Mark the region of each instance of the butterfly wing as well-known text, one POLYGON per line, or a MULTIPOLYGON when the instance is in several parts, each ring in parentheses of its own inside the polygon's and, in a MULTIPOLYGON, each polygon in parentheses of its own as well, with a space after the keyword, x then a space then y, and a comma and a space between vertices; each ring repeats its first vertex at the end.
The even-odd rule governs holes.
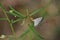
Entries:
POLYGON ((34 21, 34 25, 35 27, 39 25, 38 24, 41 22, 42 18, 43 17, 40 17, 33 20, 34 21))

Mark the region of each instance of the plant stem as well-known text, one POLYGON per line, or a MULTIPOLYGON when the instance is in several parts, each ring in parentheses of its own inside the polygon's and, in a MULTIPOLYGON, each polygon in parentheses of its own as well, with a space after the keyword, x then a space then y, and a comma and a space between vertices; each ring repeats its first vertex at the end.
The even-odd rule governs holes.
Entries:
POLYGON ((15 38, 16 38, 15 32, 13 28, 12 24, 5 10, 3 8, 4 15, 6 16, 7 20, 8 21, 12 32, 15 38))

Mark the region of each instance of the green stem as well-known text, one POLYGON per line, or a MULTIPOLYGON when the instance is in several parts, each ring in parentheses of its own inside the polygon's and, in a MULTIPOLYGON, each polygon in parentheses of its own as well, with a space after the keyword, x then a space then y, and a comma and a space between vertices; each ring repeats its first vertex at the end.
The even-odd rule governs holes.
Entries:
POLYGON ((32 31, 30 29, 30 40, 32 40, 32 31))
POLYGON ((12 32, 15 37, 16 37, 15 32, 13 28, 12 24, 7 14, 6 13, 6 12, 3 8, 4 15, 6 16, 7 20, 8 21, 12 32))

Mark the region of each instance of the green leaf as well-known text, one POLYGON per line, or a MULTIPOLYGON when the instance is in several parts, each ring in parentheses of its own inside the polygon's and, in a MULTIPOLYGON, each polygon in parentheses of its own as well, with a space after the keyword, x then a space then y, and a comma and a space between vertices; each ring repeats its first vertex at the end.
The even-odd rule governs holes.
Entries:
POLYGON ((41 11, 41 17, 44 17, 48 15, 46 14, 48 14, 46 10, 42 10, 44 11, 41 11))
POLYGON ((10 35, 9 38, 9 40, 14 40, 14 39, 13 35, 10 35))
POLYGON ((38 11, 39 13, 41 9, 36 9, 36 10, 32 12, 29 16, 32 16, 38 13, 38 11))
POLYGON ((8 20, 5 18, 0 18, 0 20, 8 20))
POLYGON ((37 14, 37 13, 42 11, 46 9, 44 8, 47 8, 51 3, 51 1, 43 7, 35 10, 36 11, 34 11, 28 16, 32 16, 36 14, 37 14))
POLYGON ((12 23, 15 23, 20 21, 24 19, 22 19, 19 18, 15 20, 11 20, 12 23))
POLYGON ((13 40, 12 36, 11 38, 10 36, 9 40, 13 40))
MULTIPOLYGON (((32 12, 29 16, 33 16, 34 15, 39 13, 37 12, 44 12, 42 14, 46 11, 45 8, 47 7, 43 7, 41 8, 40 8, 32 12)), ((43 17, 45 15, 44 13, 43 17)))
POLYGON ((40 40, 44 38, 36 31, 34 27, 34 23, 30 23, 32 24, 29 26, 31 30, 39 39, 40 40))
POLYGON ((6 11, 6 10, 0 2, 0 8, 1 8, 6 11))
POLYGON ((11 9, 8 13, 12 15, 18 17, 22 17, 20 15, 16 15, 18 14, 13 12, 15 11, 12 10, 11 9))
POLYGON ((41 15, 43 18, 47 13, 45 9, 46 8, 41 8, 39 9, 38 9, 32 12, 29 16, 33 16, 34 15, 39 13, 37 12, 42 12, 41 15))
POLYGON ((19 40, 25 36, 28 35, 26 34, 30 32, 29 28, 28 30, 26 30, 23 34, 18 37, 19 40))
POLYGON ((22 13, 17 11, 10 5, 9 6, 11 10, 12 10, 18 15, 23 18, 24 17, 25 17, 22 13))

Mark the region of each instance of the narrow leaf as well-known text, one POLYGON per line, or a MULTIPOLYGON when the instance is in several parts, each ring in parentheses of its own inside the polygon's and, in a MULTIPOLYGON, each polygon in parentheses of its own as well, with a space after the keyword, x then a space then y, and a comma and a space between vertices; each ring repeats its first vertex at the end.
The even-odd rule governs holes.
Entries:
POLYGON ((11 10, 12 10, 18 15, 22 17, 25 17, 23 14, 17 11, 10 5, 9 6, 11 10))
POLYGON ((16 14, 16 12, 15 14, 13 10, 10 10, 8 13, 14 16, 20 17, 21 16, 16 14))
POLYGON ((1 8, 6 11, 6 10, 0 2, 0 8, 1 8))
POLYGON ((19 18, 15 20, 11 20, 12 23, 15 23, 20 21, 23 20, 19 18))
POLYGON ((43 39, 43 37, 36 31, 34 27, 34 23, 33 23, 29 26, 32 31, 39 39, 43 39))
POLYGON ((27 35, 28 34, 30 30, 28 30, 30 29, 26 30, 23 34, 18 37, 18 39, 20 39, 27 35))
POLYGON ((42 10, 44 11, 41 11, 41 17, 44 17, 48 15, 46 14, 48 14, 46 10, 42 10))
POLYGON ((32 12, 29 16, 32 16, 38 13, 41 9, 36 9, 36 10, 32 12))
POLYGON ((41 8, 37 9, 30 14, 29 16, 33 16, 33 15, 37 14, 37 13, 42 11, 46 9, 44 8, 46 8, 51 4, 51 0, 48 4, 41 8))
POLYGON ((14 40, 14 39, 13 35, 10 35, 9 38, 9 40, 14 40))
POLYGON ((5 18, 0 18, 0 20, 8 20, 5 18))

